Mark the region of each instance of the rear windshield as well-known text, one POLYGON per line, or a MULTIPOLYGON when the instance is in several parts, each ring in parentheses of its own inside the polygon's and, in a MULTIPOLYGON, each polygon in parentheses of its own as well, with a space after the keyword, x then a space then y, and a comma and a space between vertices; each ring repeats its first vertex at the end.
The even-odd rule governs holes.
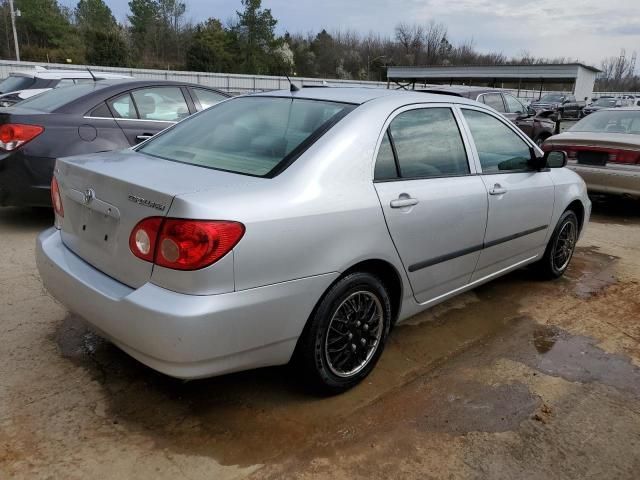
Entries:
POLYGON ((559 102, 563 100, 565 96, 554 94, 549 94, 544 96, 538 101, 543 102, 559 102))
POLYGON ((640 110, 606 110, 594 112, 575 124, 570 130, 580 132, 597 132, 620 133, 633 134, 640 135, 640 110))
POLYGON ((616 107, 617 100, 613 98, 600 98, 593 103, 594 106, 612 107, 616 107))
POLYGON ((279 173, 335 123, 353 109, 354 105, 334 102, 280 97, 256 97, 238 98, 223 102, 179 124, 141 146, 138 151, 153 156, 169 160, 242 174, 271 177, 279 173))
POLYGON ((0 93, 9 93, 14 91, 28 89, 36 80, 32 77, 14 76, 10 76, 0 82, 0 93))
POLYGON ((51 112, 101 87, 99 84, 91 83, 90 84, 74 85, 52 89, 20 102, 20 107, 46 112, 51 112))

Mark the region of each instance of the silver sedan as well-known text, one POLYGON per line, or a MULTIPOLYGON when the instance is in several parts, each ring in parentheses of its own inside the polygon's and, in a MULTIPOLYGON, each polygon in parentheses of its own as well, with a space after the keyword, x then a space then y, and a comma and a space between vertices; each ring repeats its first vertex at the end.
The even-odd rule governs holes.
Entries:
POLYGON ((36 261, 46 288, 69 309, 85 318, 100 333, 147 366, 175 377, 196 378, 297 361, 311 383, 334 393, 354 386, 376 366, 392 326, 431 306, 529 263, 549 279, 564 274, 578 238, 589 218, 591 206, 581 177, 566 168, 564 152, 543 153, 509 121, 485 105, 459 97, 363 88, 308 88, 232 98, 181 122, 132 150, 58 159, 52 186, 55 226, 38 236, 36 261))

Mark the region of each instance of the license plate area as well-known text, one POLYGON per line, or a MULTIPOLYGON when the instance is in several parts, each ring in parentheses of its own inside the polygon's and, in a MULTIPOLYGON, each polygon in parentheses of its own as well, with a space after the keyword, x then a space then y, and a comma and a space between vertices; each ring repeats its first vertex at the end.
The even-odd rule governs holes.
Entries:
POLYGON ((608 158, 608 153, 604 152, 584 150, 577 153, 577 162, 580 164, 594 166, 606 166, 608 158))
POLYGON ((101 249, 108 250, 112 250, 115 243, 119 221, 114 218, 86 207, 87 206, 79 206, 80 213, 77 218, 77 223, 75 226, 76 235, 83 243, 93 245, 101 249))

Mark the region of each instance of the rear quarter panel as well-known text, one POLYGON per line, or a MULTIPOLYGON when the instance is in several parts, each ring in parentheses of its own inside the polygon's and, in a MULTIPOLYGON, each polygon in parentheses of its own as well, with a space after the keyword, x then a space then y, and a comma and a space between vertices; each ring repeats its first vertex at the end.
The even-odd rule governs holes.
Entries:
POLYGON ((373 158, 383 125, 390 112, 388 106, 364 104, 352 112, 328 132, 284 172, 272 179, 265 179, 250 189, 212 190, 176 196, 168 215, 186 217, 236 220, 245 224, 246 233, 234 250, 235 288, 241 290, 332 272, 342 272, 360 261, 371 259, 382 259, 393 265, 405 282, 404 271, 388 232, 379 201, 373 185, 373 158))

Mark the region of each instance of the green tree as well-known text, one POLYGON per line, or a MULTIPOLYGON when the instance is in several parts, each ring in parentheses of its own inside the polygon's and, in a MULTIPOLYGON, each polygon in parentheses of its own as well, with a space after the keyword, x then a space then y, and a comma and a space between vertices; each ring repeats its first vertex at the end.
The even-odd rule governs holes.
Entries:
POLYGON ((119 30, 114 28, 109 30, 88 30, 85 35, 87 42, 87 50, 86 57, 89 64, 105 66, 123 66, 128 64, 128 48, 122 34, 119 30))
POLYGON ((103 0, 79 0, 74 12, 75 16, 76 24, 82 31, 110 31, 117 28, 117 23, 110 9, 103 0))
POLYGON ((270 54, 273 49, 279 46, 275 38, 274 31, 277 21, 273 17, 270 9, 261 9, 261 0, 242 0, 243 11, 237 11, 238 22, 233 28, 241 61, 240 69, 244 72, 257 74, 269 72, 271 64, 270 54))
POLYGON ((186 55, 186 68, 190 70, 216 72, 225 72, 233 69, 233 58, 230 52, 230 44, 231 40, 228 33, 224 28, 219 20, 211 18, 204 23, 197 26, 191 44, 187 50, 186 55))

